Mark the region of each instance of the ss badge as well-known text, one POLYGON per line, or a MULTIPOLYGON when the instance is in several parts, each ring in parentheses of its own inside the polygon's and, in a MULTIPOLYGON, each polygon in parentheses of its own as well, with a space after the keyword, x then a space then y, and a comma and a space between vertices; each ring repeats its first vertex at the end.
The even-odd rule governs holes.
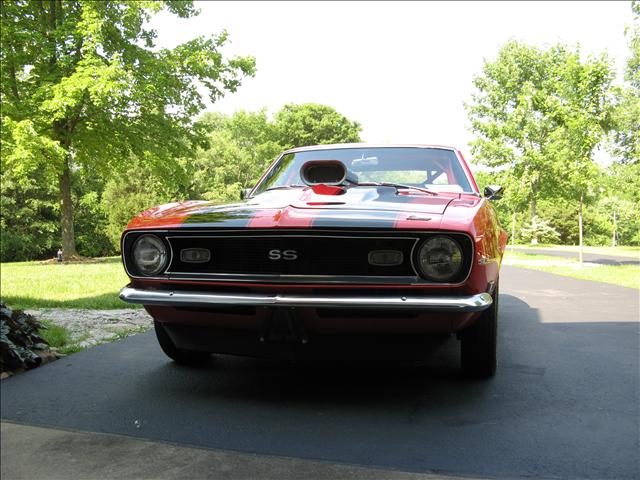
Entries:
POLYGON ((268 252, 268 256, 270 260, 286 260, 288 261, 295 260, 299 257, 297 251, 293 250, 283 250, 273 249, 268 252))

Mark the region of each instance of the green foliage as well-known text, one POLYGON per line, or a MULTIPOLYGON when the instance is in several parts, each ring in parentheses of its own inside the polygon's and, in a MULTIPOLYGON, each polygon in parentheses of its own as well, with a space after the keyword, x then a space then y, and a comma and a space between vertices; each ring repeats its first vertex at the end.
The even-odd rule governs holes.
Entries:
POLYGON ((222 202, 239 200, 241 189, 252 187, 267 167, 277 156, 280 152, 295 145, 354 142, 359 140, 360 125, 348 119, 329 106, 314 104, 304 104, 300 105, 288 104, 275 114, 273 120, 269 119, 265 109, 255 112, 240 111, 230 116, 214 113, 207 113, 200 118, 199 125, 203 130, 208 131, 208 147, 199 150, 194 160, 186 160, 182 162, 191 179, 191 194, 196 197, 222 202))
MULTIPOLYGON (((539 211, 539 217, 543 219, 557 232, 558 236, 556 242, 561 244, 572 245, 577 245, 579 242, 578 205, 565 199, 559 198, 545 199, 540 202, 539 211)), ((590 222, 585 218, 585 228, 590 222)), ((585 210, 585 214, 591 210, 590 208, 585 210)), ((546 238, 540 240, 546 243, 546 238)))
POLYGON ((266 109, 255 112, 240 111, 230 116, 214 113, 206 113, 199 122, 208 133, 208 148, 199 150, 194 161, 187 162, 186 167, 192 174, 192 191, 196 197, 221 202, 239 200, 241 188, 247 188, 253 185, 269 164, 283 148, 275 141, 274 126, 267 118, 266 109))
POLYGON ((329 106, 312 103, 300 104, 288 104, 275 114, 275 124, 276 140, 283 148, 289 148, 309 145, 360 142, 361 125, 357 122, 348 119, 329 106))
POLYGON ((2 103, 2 169, 24 179, 37 170, 47 170, 55 176, 62 200, 60 209, 62 241, 65 254, 75 254, 74 221, 70 178, 85 170, 104 177, 127 168, 131 156, 148 164, 151 170, 166 169, 174 160, 191 152, 203 140, 202 131, 195 127, 193 119, 205 107, 199 89, 203 87, 212 101, 238 88, 243 77, 254 74, 256 61, 251 57, 225 58, 221 52, 228 40, 226 31, 209 38, 199 37, 171 49, 156 48, 154 42, 156 32, 148 27, 150 16, 164 8, 183 19, 197 14, 191 1, 111 1, 107 2, 6 0, 1 3, 0 95, 2 103))
POLYGON ((615 114, 616 127, 614 133, 614 138, 616 143, 613 153, 626 163, 638 163, 640 159, 640 2, 634 0, 631 4, 634 15, 634 24, 628 27, 626 33, 629 40, 630 53, 625 74, 626 85, 618 91, 619 99, 615 114))
MULTIPOLYGON (((253 186, 267 167, 286 146, 277 142, 282 125, 268 117, 266 109, 255 112, 239 111, 232 115, 209 112, 201 116, 194 128, 204 135, 202 145, 193 155, 157 162, 131 155, 125 166, 114 170, 106 178, 100 168, 89 165, 80 166, 74 173, 72 184, 72 199, 75 212, 75 227, 78 246, 83 254, 93 256, 111 255, 118 251, 121 233, 131 219, 140 212, 158 204, 193 198, 200 198, 222 202, 238 201, 241 189, 253 186)), ((59 210, 56 173, 46 169, 35 169, 26 176, 18 169, 10 169, 3 175, 2 214, 3 228, 2 257, 4 261, 51 257, 60 246, 57 237, 60 231, 57 219, 59 210), (41 205, 40 209, 26 208, 35 204, 41 205), (28 198, 29 202, 17 202, 18 198, 28 198), (21 215, 20 209, 28 209, 21 215)), ((340 118, 335 131, 331 132, 331 141, 346 142, 357 139, 349 132, 342 138, 338 126, 357 123, 346 119, 329 107, 320 106, 322 111, 331 111, 340 118)), ((319 141, 328 130, 303 132, 310 138, 315 137, 319 141)), ((312 107, 288 105, 286 109, 301 112, 314 111, 312 107)), ((315 128, 317 124, 308 121, 305 128, 315 128)))
POLYGON ((105 225, 101 228, 115 252, 119 251, 121 234, 131 219, 140 212, 154 206, 178 200, 185 199, 186 176, 179 165, 173 173, 160 173, 150 172, 145 164, 132 159, 130 167, 126 171, 115 173, 105 185, 100 205, 99 204, 100 214, 105 217, 105 225))
POLYGON ((75 230, 78 249, 86 256, 99 257, 115 254, 117 250, 113 248, 106 233, 107 217, 104 212, 101 201, 104 184, 103 177, 93 173, 88 169, 82 169, 75 174, 72 186, 72 194, 75 216, 75 230))
POLYGON ((3 170, 0 180, 0 260, 25 260, 36 258, 52 257, 59 247, 58 203, 55 184, 49 174, 44 170, 36 170, 27 177, 15 172, 3 170))
POLYGON ((605 56, 589 58, 583 61, 578 50, 572 51, 561 44, 543 50, 511 40, 501 48, 495 61, 485 61, 482 74, 473 79, 477 90, 467 108, 473 130, 478 137, 471 144, 476 161, 488 168, 506 189, 500 214, 524 212, 528 209, 530 220, 521 230, 521 238, 534 242, 572 237, 567 217, 562 212, 554 211, 556 223, 563 223, 561 232, 555 229, 548 219, 542 218, 539 203, 544 199, 579 205, 597 196, 592 187, 600 171, 593 160, 593 152, 613 126, 613 71, 609 61, 605 56))
MULTIPOLYGON (((613 163, 608 169, 596 168, 597 172, 585 198, 586 204, 584 211, 584 233, 586 245, 611 245, 614 231, 614 211, 616 218, 616 237, 618 245, 640 245, 640 164, 613 163)), ((573 200, 556 196, 542 199, 538 202, 538 217, 559 234, 558 242, 567 245, 578 245, 579 234, 577 217, 579 205, 573 200)), ((511 235, 514 212, 511 207, 515 202, 510 202, 510 189, 506 188, 504 199, 494 202, 501 224, 511 235)), ((515 239, 510 238, 510 243, 519 243, 531 241, 530 220, 523 221, 524 211, 516 211, 515 239), (523 227, 528 230, 522 232, 523 227)), ((504 177, 501 172, 490 173, 484 170, 477 170, 474 175, 481 191, 488 184, 504 184, 504 177)))
MULTIPOLYGON (((504 187, 502 199, 493 202, 501 226, 508 232, 511 237, 514 210, 512 205, 518 205, 522 203, 516 198, 521 194, 521 190, 515 188, 507 187, 509 180, 503 172, 497 171, 488 171, 485 169, 475 169, 473 173, 480 192, 484 192, 484 188, 489 185, 498 185, 504 187)), ((518 219, 516 217, 516 231, 519 231, 518 219)), ((511 243, 518 238, 516 235, 516 239, 509 238, 509 242, 511 243)))
POLYGON ((549 221, 535 216, 537 217, 532 218, 530 222, 526 224, 521 228, 520 233, 521 239, 526 243, 531 243, 534 239, 546 243, 557 243, 560 237, 558 231, 550 225, 549 221))
POLYGON ((488 167, 501 176, 507 190, 514 192, 505 201, 513 210, 520 211, 529 203, 531 218, 537 215, 537 203, 540 198, 560 195, 577 197, 583 191, 592 173, 592 152, 603 136, 610 123, 610 86, 613 74, 607 58, 591 58, 582 63, 579 53, 560 46, 543 50, 513 41, 501 48, 495 61, 485 63, 482 74, 473 79, 477 92, 473 95, 471 104, 467 105, 473 131, 479 136, 471 144, 476 161, 488 167))
POLYGON ((607 238, 611 239, 613 232, 613 212, 616 212, 616 235, 618 243, 622 245, 640 245, 640 162, 630 163, 622 163, 614 162, 607 170, 600 184, 604 191, 598 202, 597 209, 600 214, 608 219, 609 228, 607 238))
MULTIPOLYGON (((59 197, 55 175, 46 169, 32 171, 27 177, 14 170, 5 170, 1 176, 0 213, 1 230, 0 257, 1 261, 15 261, 39 258, 52 258, 60 247, 59 206, 59 197)), ((76 221, 76 239, 80 251, 89 256, 105 256, 115 252, 105 233, 106 219, 100 202, 103 183, 102 178, 84 169, 76 172, 72 186, 72 201, 74 206, 76 221)))
POLYGON ((625 79, 636 88, 636 94, 640 88, 640 1, 636 0, 631 1, 631 8, 634 15, 633 24, 627 27, 626 34, 629 39, 630 55, 628 59, 627 66, 625 73, 625 79))

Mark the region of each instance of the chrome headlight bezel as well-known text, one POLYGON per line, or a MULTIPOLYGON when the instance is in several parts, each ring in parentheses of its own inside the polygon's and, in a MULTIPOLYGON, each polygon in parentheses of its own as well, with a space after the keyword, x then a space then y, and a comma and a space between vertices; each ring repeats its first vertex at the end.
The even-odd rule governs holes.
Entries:
POLYGON ((140 276, 148 277, 152 277, 160 275, 165 271, 168 265, 169 256, 167 248, 164 241, 158 236, 153 234, 143 234, 136 238, 131 247, 130 256, 131 265, 140 276), (149 256, 155 248, 156 253, 155 258, 149 258, 149 256), (146 258, 144 253, 139 250, 147 247, 146 258))
POLYGON ((459 278, 467 262, 465 258, 464 250, 461 244, 454 238, 448 235, 433 235, 423 241, 417 249, 416 262, 418 273, 425 279, 438 283, 451 283, 459 278), (430 260, 429 250, 436 257, 434 262, 430 260), (448 258, 448 262, 441 261, 448 258))

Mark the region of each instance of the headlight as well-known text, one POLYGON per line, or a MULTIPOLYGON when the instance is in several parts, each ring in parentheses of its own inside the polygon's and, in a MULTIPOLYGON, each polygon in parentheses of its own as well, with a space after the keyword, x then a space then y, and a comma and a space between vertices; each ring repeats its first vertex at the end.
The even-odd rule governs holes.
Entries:
POLYGON ((133 262, 137 270, 143 275, 150 276, 158 274, 165 268, 167 260, 167 252, 163 241, 155 235, 146 234, 139 237, 135 242, 132 249, 133 262))
POLYGON ((418 259, 421 272, 426 278, 437 281, 445 281, 450 280, 459 273, 463 263, 462 251, 458 243, 454 240, 445 236, 434 236, 425 241, 420 248, 418 255, 418 259))

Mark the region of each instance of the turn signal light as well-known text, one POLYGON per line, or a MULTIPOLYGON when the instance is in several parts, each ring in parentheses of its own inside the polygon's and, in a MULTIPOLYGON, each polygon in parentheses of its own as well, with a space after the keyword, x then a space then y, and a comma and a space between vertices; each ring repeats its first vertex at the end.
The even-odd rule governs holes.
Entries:
POLYGON ((189 248, 187 249, 182 249, 180 253, 180 261, 187 263, 205 263, 211 260, 211 254, 210 250, 202 248, 189 248))
POLYGON ((369 252, 368 260, 371 265, 382 266, 394 266, 399 265, 403 263, 403 252, 395 250, 377 250, 369 252))

